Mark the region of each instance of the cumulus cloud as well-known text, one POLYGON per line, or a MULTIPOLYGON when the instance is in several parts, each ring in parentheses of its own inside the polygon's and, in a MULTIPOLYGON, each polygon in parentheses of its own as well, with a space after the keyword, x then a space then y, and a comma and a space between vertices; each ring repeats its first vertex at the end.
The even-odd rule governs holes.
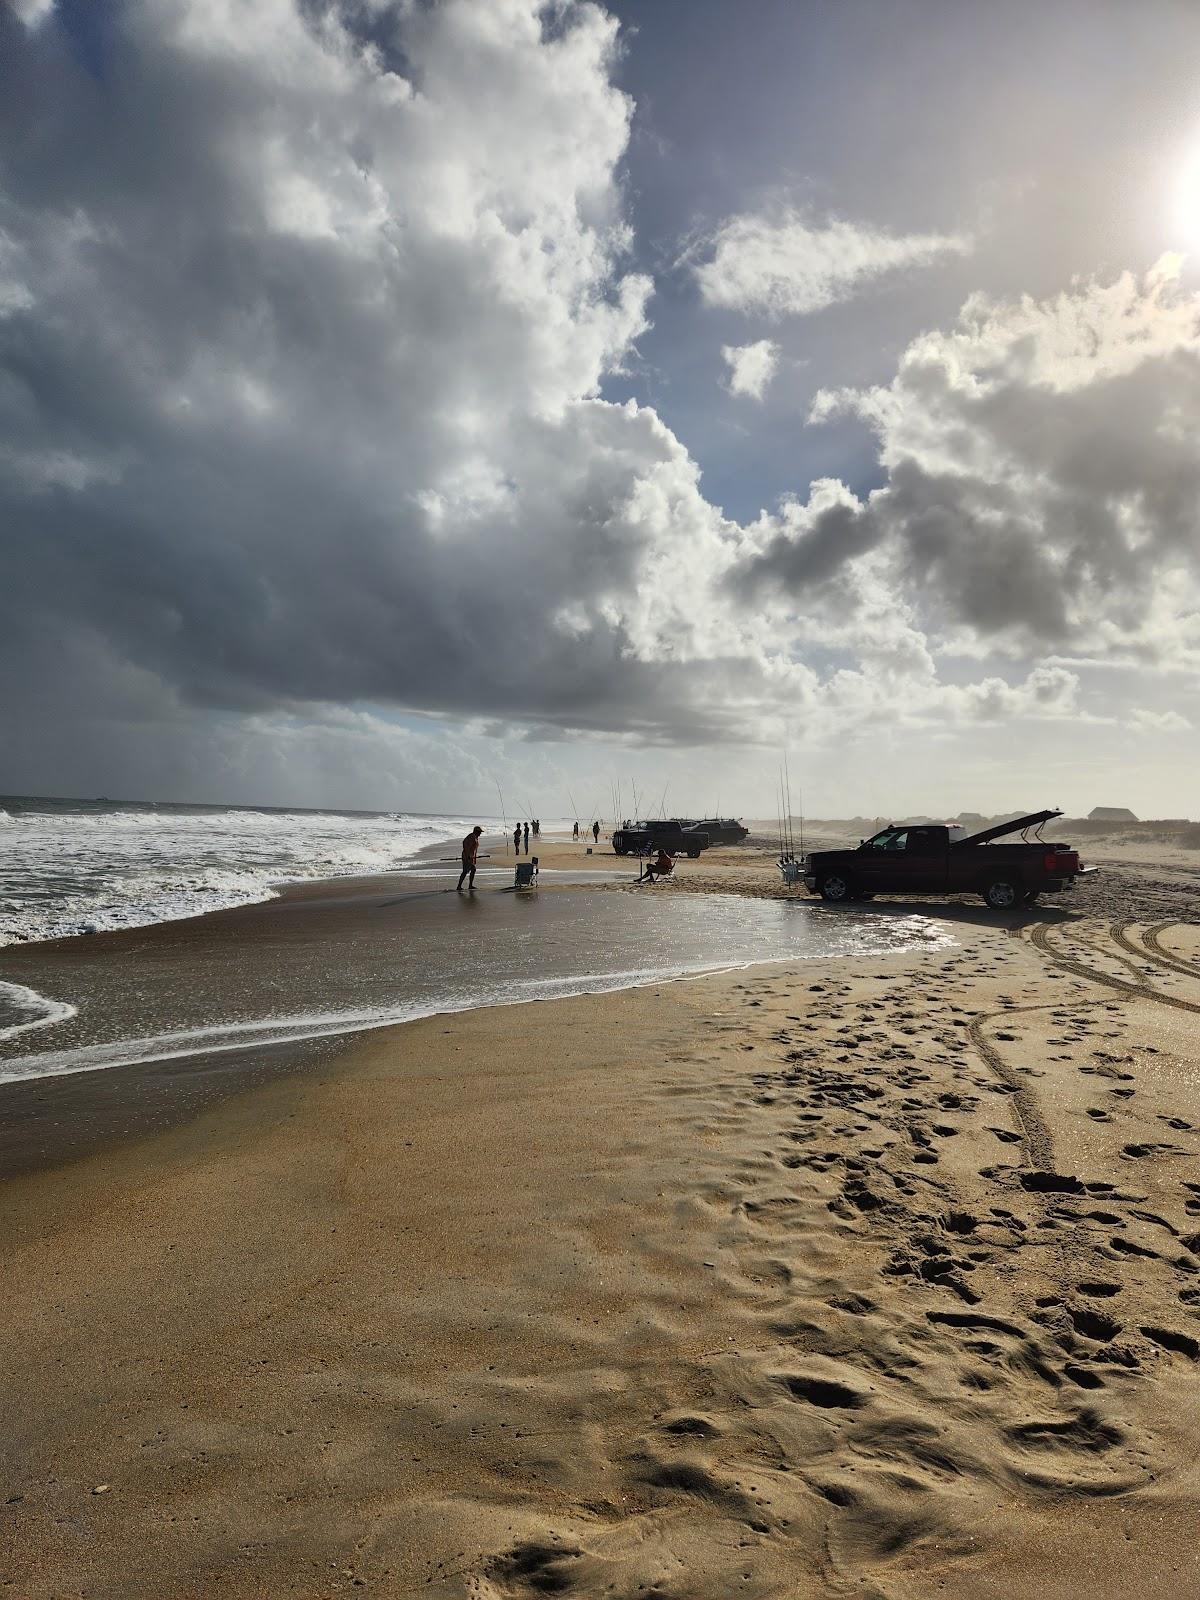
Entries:
MULTIPOLYGON (((80 59, 54 9, 33 29, 0 12, 0 663, 27 691, 0 704, 0 734, 14 773, 33 771, 48 742, 117 751, 167 792, 166 771, 247 773, 255 750, 318 775, 355 762, 375 778, 433 757, 397 720, 407 710, 498 728, 688 743, 770 738, 801 718, 807 734, 931 717, 948 723, 1074 715, 1080 686, 1072 673, 1038 664, 1049 647, 1200 652, 1200 607, 1188 605, 1195 565, 1197 310, 1166 267, 1147 280, 1077 286, 1057 302, 970 303, 958 327, 914 342, 889 385, 821 395, 813 415, 853 414, 878 433, 882 487, 857 493, 831 478, 742 526, 704 498, 697 463, 651 408, 602 399, 603 380, 630 362, 649 315, 651 282, 633 267, 619 175, 633 108, 611 79, 616 25, 598 6, 517 0, 443 0, 438 6, 134 0, 104 11, 103 81, 80 59), (1012 670, 948 682, 940 658, 983 639, 1014 651, 1012 670)), ((962 242, 792 221, 760 226, 760 267, 739 277, 717 243, 742 304, 800 310, 890 267, 931 260, 962 242)), ((768 339, 725 353, 736 392, 762 396, 777 354, 768 339)))
POLYGON ((722 346, 722 355, 729 369, 727 387, 732 395, 749 397, 761 401, 769 384, 777 369, 779 357, 779 345, 768 338, 742 346, 722 346))
POLYGON ((809 314, 848 298, 873 279, 898 269, 928 266, 943 256, 966 252, 970 243, 961 236, 928 234, 896 235, 837 218, 821 225, 790 209, 776 214, 746 214, 726 220, 711 242, 712 256, 693 268, 703 300, 708 305, 776 317, 809 314))
POLYGON ((909 346, 891 383, 871 389, 820 393, 812 408, 812 421, 850 412, 876 430, 886 482, 864 501, 822 492, 774 526, 729 579, 742 595, 823 581, 869 550, 889 566, 898 589, 943 641, 1036 653, 1071 651, 1174 663, 1196 663, 1200 604, 1200 465, 1194 421, 1200 396, 1200 298, 1181 288, 1176 260, 1166 259, 1140 278, 1127 273, 1108 283, 1083 281, 1051 300, 969 301, 954 329, 922 335, 909 346))
POLYGON ((645 701, 649 662, 669 702, 672 664, 720 651, 701 615, 661 596, 652 613, 639 589, 684 546, 698 563, 719 554, 720 519, 699 497, 693 463, 651 412, 603 403, 596 392, 644 325, 649 282, 627 268, 628 233, 614 171, 627 141, 630 103, 609 81, 615 24, 591 5, 545 10, 531 0, 463 0, 386 12, 394 36, 360 38, 338 10, 273 3, 239 8, 143 0, 116 15, 102 96, 59 30, 11 31, 3 55, 5 314, 0 320, 3 562, 4 645, 20 653, 32 631, 100 631, 108 648, 166 679, 193 703, 251 709, 283 700, 374 700, 454 711, 513 709, 537 720, 613 723, 621 706, 645 701))

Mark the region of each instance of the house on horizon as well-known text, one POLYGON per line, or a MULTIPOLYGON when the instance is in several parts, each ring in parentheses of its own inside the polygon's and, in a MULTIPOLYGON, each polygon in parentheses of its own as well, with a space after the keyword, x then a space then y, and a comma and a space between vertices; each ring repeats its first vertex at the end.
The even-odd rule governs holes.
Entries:
POLYGON ((1122 807, 1115 807, 1095 806, 1088 815, 1088 821, 1128 823, 1134 823, 1139 820, 1133 811, 1122 807))

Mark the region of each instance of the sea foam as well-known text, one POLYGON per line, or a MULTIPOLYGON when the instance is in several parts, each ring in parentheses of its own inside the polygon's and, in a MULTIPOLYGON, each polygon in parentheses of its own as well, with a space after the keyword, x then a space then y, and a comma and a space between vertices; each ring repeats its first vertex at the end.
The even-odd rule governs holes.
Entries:
POLYGON ((460 835, 470 824, 463 819, 399 813, 367 814, 111 804, 107 802, 7 801, 0 815, 4 844, 0 859, 0 945, 141 926, 272 899, 282 883, 385 872, 409 862, 423 847, 460 835))

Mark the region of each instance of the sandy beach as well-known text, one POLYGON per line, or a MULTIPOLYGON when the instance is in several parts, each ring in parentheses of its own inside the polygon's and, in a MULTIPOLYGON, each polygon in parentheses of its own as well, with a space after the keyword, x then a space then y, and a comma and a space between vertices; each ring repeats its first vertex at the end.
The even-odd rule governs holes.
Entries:
MULTIPOLYGON (((239 1080, 154 1129, 114 1116, 102 1140, 44 1157, 2 1184, 1 1592, 25 1598, 386 1595, 843 1596, 1106 1596, 1200 1592, 1200 1473, 1193 1442, 1200 1411, 1200 953, 1194 865, 1114 845, 1104 873, 1070 897, 1006 919, 969 903, 877 906, 879 916, 931 913, 955 943, 863 958, 793 961, 618 993, 469 1011, 363 1035, 295 1069, 239 1080)), ((694 889, 777 896, 768 851, 714 852, 649 892, 669 906, 694 889)), ((107 1072, 62 1079, 61 1115, 81 1120, 107 1072)))

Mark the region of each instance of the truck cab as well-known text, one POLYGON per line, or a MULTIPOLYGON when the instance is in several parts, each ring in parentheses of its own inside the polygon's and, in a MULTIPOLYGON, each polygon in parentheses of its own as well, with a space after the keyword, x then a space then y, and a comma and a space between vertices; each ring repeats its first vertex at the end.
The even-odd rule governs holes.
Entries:
POLYGON ((855 878, 862 891, 896 893, 944 893, 947 889, 949 870, 950 831, 947 825, 892 825, 861 844, 857 852, 855 878))

